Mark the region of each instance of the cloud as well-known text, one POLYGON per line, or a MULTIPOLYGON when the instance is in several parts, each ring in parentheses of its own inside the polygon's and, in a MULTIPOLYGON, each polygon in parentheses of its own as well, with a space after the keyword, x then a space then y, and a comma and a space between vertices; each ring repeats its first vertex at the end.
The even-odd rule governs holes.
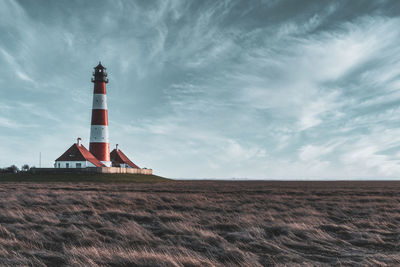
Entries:
POLYGON ((398 129, 383 129, 380 127, 376 127, 370 135, 363 135, 355 142, 349 145, 349 149, 341 155, 340 159, 345 165, 347 169, 354 172, 359 170, 365 176, 378 178, 383 176, 388 177, 398 177, 400 174, 400 161, 398 157, 397 150, 400 139, 398 129), (392 148, 396 149, 390 152, 384 153, 389 150, 392 148))
POLYGON ((18 129, 23 127, 24 126, 20 124, 7 118, 0 117, 0 127, 5 128, 18 129))
MULTIPOLYGON (((323 122, 323 115, 329 112, 335 111, 340 107, 340 103, 338 103, 338 98, 339 93, 337 91, 333 91, 327 95, 316 99, 312 102, 307 104, 302 110, 301 118, 300 116, 299 121, 299 130, 302 131, 307 129, 318 125, 323 122)), ((340 116, 344 114, 336 114, 336 116, 340 116)))
POLYGON ((84 2, 58 3, 41 5, 20 1, 2 1, 0 5, 0 66, 4 72, 1 78, 0 126, 4 129, 1 136, 11 141, 0 146, 1 150, 10 152, 8 159, 2 158, 1 164, 25 163, 29 158, 20 146, 32 148, 29 155, 36 155, 38 149, 42 151, 48 166, 78 136, 88 140, 92 89, 90 81, 92 68, 100 59, 107 66, 109 75, 108 93, 110 126, 112 145, 116 143, 141 166, 153 167, 159 174, 175 177, 241 177, 286 179, 301 178, 394 177, 400 173, 397 169, 396 136, 400 120, 397 115, 400 102, 399 83, 399 19, 393 15, 400 7, 392 1, 358 4, 340 1, 327 5, 314 0, 304 4, 276 1, 227 1, 205 2, 169 1, 142 2, 104 1, 95 6, 84 2), (34 146, 43 141, 47 146, 34 146), (380 139, 383 133, 391 138, 380 139))
POLYGON ((24 73, 20 71, 17 70, 16 73, 19 78, 25 81, 32 82, 34 82, 33 79, 32 79, 24 73))
POLYGON ((24 81, 26 81, 34 84, 34 83, 33 79, 28 76, 25 72, 23 72, 21 67, 19 63, 17 63, 17 62, 13 56, 9 54, 6 50, 0 47, 0 51, 3 56, 3 57, 9 65, 10 68, 13 69, 17 77, 24 81))
POLYGON ((323 156, 331 152, 333 148, 332 146, 324 147, 326 146, 305 145, 307 146, 303 146, 300 150, 299 157, 302 161, 308 161, 319 160, 321 156, 323 156))

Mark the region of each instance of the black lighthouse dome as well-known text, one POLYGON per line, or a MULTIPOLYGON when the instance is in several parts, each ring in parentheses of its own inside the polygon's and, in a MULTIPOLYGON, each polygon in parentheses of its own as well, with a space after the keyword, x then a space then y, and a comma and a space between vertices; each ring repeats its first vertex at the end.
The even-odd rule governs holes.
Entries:
POLYGON ((92 78, 92 82, 103 82, 108 83, 106 68, 99 62, 99 64, 95 67, 94 68, 93 76, 95 76, 92 78))

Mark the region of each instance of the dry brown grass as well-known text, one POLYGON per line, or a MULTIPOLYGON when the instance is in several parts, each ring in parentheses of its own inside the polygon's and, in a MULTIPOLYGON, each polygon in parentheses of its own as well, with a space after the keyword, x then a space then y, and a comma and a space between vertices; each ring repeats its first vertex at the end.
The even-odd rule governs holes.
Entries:
POLYGON ((68 184, 64 183, 40 184, 25 184, 9 183, 0 185, 0 265, 19 266, 135 266, 267 266, 271 265, 310 266, 320 265, 400 266, 400 182, 178 182, 173 183, 139 184, 68 184))

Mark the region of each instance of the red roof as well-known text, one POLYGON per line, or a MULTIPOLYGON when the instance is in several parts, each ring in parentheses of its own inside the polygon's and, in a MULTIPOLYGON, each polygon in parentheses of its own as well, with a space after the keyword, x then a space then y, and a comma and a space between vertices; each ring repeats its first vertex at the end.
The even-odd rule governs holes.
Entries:
POLYGON ((63 154, 58 158, 57 157, 56 161, 88 161, 95 165, 97 167, 107 167, 103 164, 92 154, 82 145, 79 146, 75 143, 63 154))
POLYGON ((110 157, 113 164, 113 166, 119 167, 121 163, 122 164, 126 164, 133 168, 140 169, 137 165, 132 162, 120 149, 115 149, 110 153, 110 157))

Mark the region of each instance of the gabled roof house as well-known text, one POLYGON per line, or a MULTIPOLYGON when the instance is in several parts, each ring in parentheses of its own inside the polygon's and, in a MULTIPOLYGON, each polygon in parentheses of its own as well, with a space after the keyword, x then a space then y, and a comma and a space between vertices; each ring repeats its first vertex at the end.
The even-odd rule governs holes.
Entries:
POLYGON ((55 168, 76 168, 97 167, 104 167, 106 166, 102 163, 91 153, 81 144, 81 138, 78 138, 77 143, 73 144, 69 149, 58 158, 56 159, 55 164, 55 168))
POLYGON ((141 169, 129 159, 118 147, 118 145, 116 145, 116 148, 110 153, 110 157, 112 164, 113 167, 130 168, 141 169))

